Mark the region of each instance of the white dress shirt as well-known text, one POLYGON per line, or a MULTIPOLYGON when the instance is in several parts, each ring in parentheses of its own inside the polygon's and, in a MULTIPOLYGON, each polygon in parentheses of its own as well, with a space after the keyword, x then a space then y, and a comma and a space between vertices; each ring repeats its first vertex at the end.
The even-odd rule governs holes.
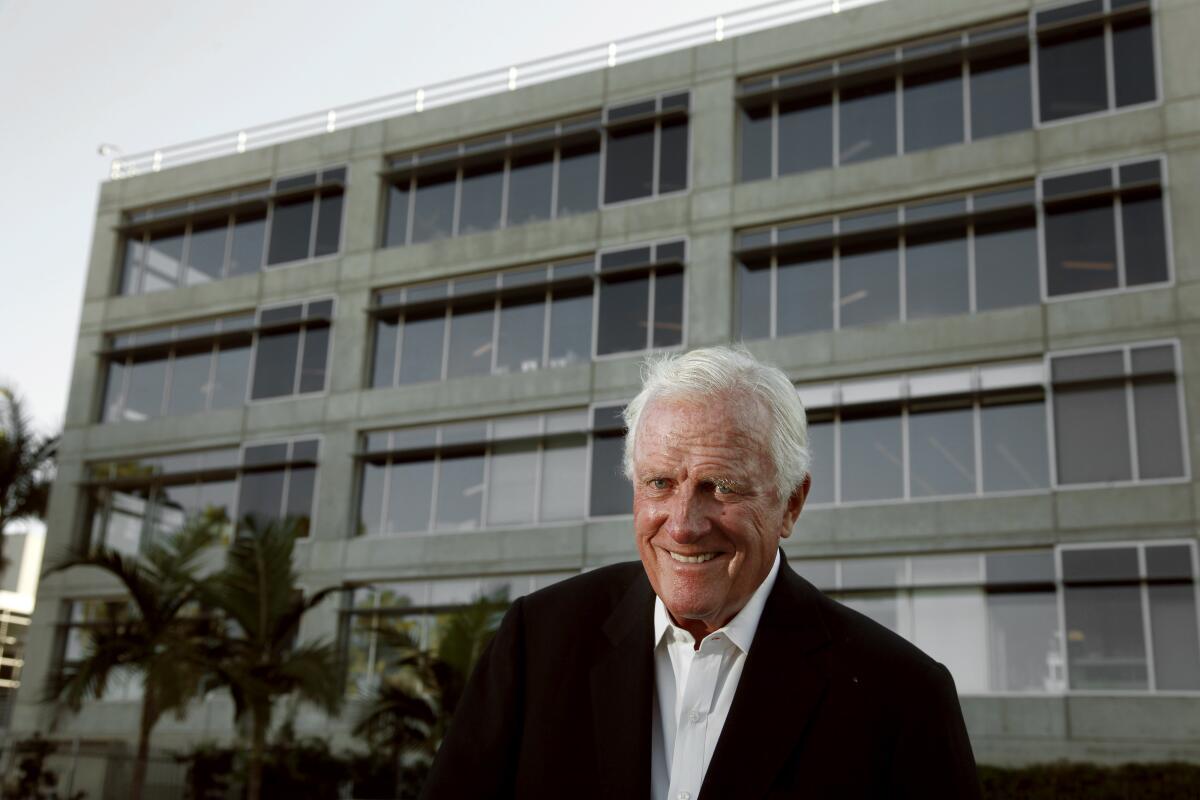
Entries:
POLYGON ((780 562, 777 550, 775 560, 769 573, 744 606, 725 626, 707 635, 696 650, 692 634, 674 624, 661 599, 656 597, 654 615, 656 702, 653 708, 652 755, 652 800, 696 800, 727 717, 767 598, 776 579, 780 562))

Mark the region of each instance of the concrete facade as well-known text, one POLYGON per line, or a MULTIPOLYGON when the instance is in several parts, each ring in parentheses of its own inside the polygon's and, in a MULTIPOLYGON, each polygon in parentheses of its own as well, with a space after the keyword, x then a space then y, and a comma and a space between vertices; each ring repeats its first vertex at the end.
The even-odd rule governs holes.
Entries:
MULTIPOLYGON (((89 462, 319 433, 321 449, 312 535, 297 546, 297 563, 306 584, 575 571, 636 557, 628 516, 558 524, 400 537, 356 536, 356 454, 363 431, 572 408, 627 399, 637 392, 639 353, 528 373, 464 378, 390 389, 368 387, 373 331, 366 312, 378 288, 495 270, 647 241, 687 237, 685 348, 735 340, 733 256, 736 230, 959 192, 1137 156, 1165 156, 1173 274, 1166 286, 1055 300, 1016 308, 751 341, 750 351, 779 365, 800 385, 1042 358, 1049 352, 1159 340, 1178 341, 1186 422, 1185 479, 1092 488, 1055 488, 1035 494, 811 508, 784 549, 798 559, 976 552, 1088 542, 1197 540, 1200 491, 1193 469, 1200 455, 1200 225, 1200 76, 1193 47, 1200 34, 1200 1, 1162 0, 1154 8, 1154 37, 1161 78, 1159 102, 919 152, 755 182, 737 182, 738 81, 748 76, 1028 14, 1038 6, 1011 0, 910 0, 884 3, 390 120, 104 184, 100 194, 56 487, 48 517, 47 557, 68 546, 87 523, 82 483, 89 462), (385 157, 679 90, 690 90, 690 179, 688 191, 603 207, 593 213, 403 247, 380 248, 385 157), (98 424, 105 365, 98 353, 111 333, 319 296, 336 297, 327 392, 189 416, 98 424), (117 296, 123 214, 134 209, 342 163, 349 167, 339 254, 202 285, 145 295, 117 296)), ((1200 692, 1065 692, 1037 695, 964 695, 964 710, 979 762, 1011 765, 1065 758, 1104 761, 1200 759, 1200 692)), ((114 587, 83 572, 50 576, 39 587, 14 730, 48 732, 51 712, 36 700, 53 665, 63 600, 110 595, 114 587)), ((132 741, 137 729, 137 703, 107 700, 90 705, 55 731, 57 737, 132 741)), ((196 705, 184 721, 164 717, 154 736, 162 748, 233 735, 230 705, 218 699, 196 705)), ((305 635, 336 637, 340 607, 329 602, 307 622, 305 635)), ((300 720, 326 731, 329 724, 311 713, 300 720)), ((332 729, 344 737, 353 708, 332 729)))

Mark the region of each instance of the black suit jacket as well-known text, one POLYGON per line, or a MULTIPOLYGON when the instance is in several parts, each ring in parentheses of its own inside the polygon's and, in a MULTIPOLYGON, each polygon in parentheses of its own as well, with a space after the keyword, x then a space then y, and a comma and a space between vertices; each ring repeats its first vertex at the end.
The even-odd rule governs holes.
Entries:
MULTIPOLYGON (((828 598, 789 568, 784 560, 767 601, 727 719, 700 791, 701 799, 780 797, 829 798, 979 798, 974 762, 952 679, 947 670, 896 634, 828 598)), ((649 798, 652 705, 655 701, 653 647, 653 593, 640 562, 631 562, 595 570, 515 601, 472 676, 423 792, 424 798, 649 798)))

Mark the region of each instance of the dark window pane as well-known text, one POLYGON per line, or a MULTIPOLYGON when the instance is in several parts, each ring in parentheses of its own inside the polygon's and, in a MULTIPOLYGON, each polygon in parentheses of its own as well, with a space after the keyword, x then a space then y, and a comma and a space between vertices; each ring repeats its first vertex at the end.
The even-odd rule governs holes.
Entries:
POLYGON ((1040 283, 1036 223, 1031 214, 1027 219, 998 223, 981 223, 976 225, 974 241, 975 252, 976 308, 980 311, 1040 303, 1040 283))
POLYGON ((386 468, 383 464, 364 462, 362 468, 357 535, 374 535, 382 532, 382 506, 384 499, 384 480, 386 468))
POLYGON ((906 238, 906 294, 908 319, 917 319, 969 312, 969 287, 967 243, 964 229, 958 228, 933 233, 913 234, 906 238))
POLYGON ((842 249, 839 268, 840 286, 840 327, 847 327, 899 320, 899 271, 898 254, 893 240, 885 243, 846 246, 842 249))
POLYGON ((537 482, 538 447, 536 443, 526 442, 496 443, 492 448, 488 494, 487 521, 489 525, 510 525, 531 523, 534 519, 535 487, 537 482))
POLYGON ((554 292, 550 311, 551 315, 549 339, 549 366, 556 367, 576 363, 585 363, 591 360, 592 315, 593 305, 592 291, 590 287, 582 290, 554 292))
POLYGON ((833 262, 831 249, 826 249, 778 256, 777 291, 778 297, 776 336, 784 336, 833 328, 833 262))
POLYGON ((194 224, 189 241, 185 284, 192 285, 207 282, 222 277, 229 226, 226 219, 194 224))
POLYGON ((999 492, 1043 489, 1048 485, 1048 461, 1046 449, 1045 408, 1043 401, 1034 401, 981 406, 981 449, 984 492, 999 492))
POLYGON ((295 536, 300 537, 306 537, 309 533, 311 522, 312 505, 315 488, 316 468, 311 466, 291 467, 288 477, 288 485, 286 506, 284 510, 284 515, 295 523, 295 536))
POLYGON ((126 393, 123 415, 123 419, 137 421, 161 416, 166 378, 167 359, 163 358, 134 362, 129 369, 128 386, 126 393))
POLYGON ((985 554, 986 568, 986 581, 989 586, 1005 586, 1037 584, 1052 584, 1055 580, 1055 568, 1052 553, 1048 551, 1032 551, 1030 552, 998 552, 985 554))
POLYGON ((1115 100, 1118 107, 1153 101, 1157 97, 1155 75, 1152 27, 1150 18, 1147 16, 1115 22, 1112 28, 1113 65, 1115 82, 1115 100))
POLYGON ((740 130, 740 181, 750 181, 771 177, 772 161, 772 105, 768 104, 751 107, 742 107, 739 114, 740 130))
POLYGON ((410 178, 406 176, 389 185, 387 191, 387 214, 384 235, 384 246, 388 247, 406 244, 409 213, 410 178))
POLYGON ((228 274, 230 277, 258 272, 262 268, 263 249, 266 225, 264 213, 258 213, 239 215, 235 221, 228 274))
POLYGON ((973 409, 969 408, 913 413, 909 415, 910 480, 912 497, 931 497, 975 493, 975 458, 973 409))
POLYGON ((1139 579, 1138 554, 1136 548, 1129 546, 1065 550, 1062 554, 1063 579, 1067 582, 1100 582, 1131 581, 1139 579))
POLYGON ((311 195, 278 201, 274 205, 271 227, 268 264, 275 264, 304 259, 309 256, 309 247, 314 209, 314 199, 311 195))
POLYGON ((958 63, 943 68, 905 75, 903 79, 904 148, 907 153, 963 141, 964 129, 962 70, 958 63))
POLYGON ((834 438, 835 425, 831 422, 810 423, 808 429, 809 446, 812 459, 810 470, 813 479, 807 501, 811 504, 826 504, 835 502, 835 478, 836 472, 834 438))
POLYGON ((1062 657, 1059 644, 1056 594, 1052 591, 1035 592, 989 593, 986 598, 991 661, 989 689, 998 692, 1056 692, 1065 689, 1061 667, 1056 668, 1062 657))
POLYGON ((145 260, 141 292, 148 293, 177 287, 180 283, 182 257, 183 253, 184 233, 183 228, 151 235, 145 260))
POLYGON ((1151 579, 1177 580, 1181 579, 1189 581, 1194 577, 1191 548, 1187 544, 1150 546, 1145 548, 1146 576, 1151 579))
POLYGON ((210 370, 212 363, 212 349, 209 347, 199 351, 176 352, 172 363, 168 410, 169 415, 178 415, 202 412, 206 409, 210 370))
POLYGON ((650 124, 612 131, 608 134, 605 177, 605 203, 614 203, 649 196, 653 190, 654 140, 654 125, 650 124))
POLYGON ((667 270, 659 269, 655 276, 655 289, 653 347, 669 347, 678 345, 682 342, 683 326, 683 302, 684 282, 682 270, 667 270))
POLYGON ((246 401, 246 387, 249 373, 251 349, 249 345, 227 345, 221 347, 218 352, 213 384, 211 409, 220 409, 241 407, 246 401))
POLYGON ((499 325, 498 350, 495 371, 501 373, 535 371, 541 367, 545 326, 546 304, 544 294, 530 297, 504 300, 501 305, 499 325))
POLYGON ((688 180, 688 120, 681 119, 661 123, 660 137, 658 193, 662 194, 686 189, 688 180))
POLYGON ((144 254, 145 247, 140 238, 126 240, 124 252, 119 291, 120 294, 129 295, 139 293, 138 278, 144 254))
POLYGON ((394 463, 389 466, 389 496, 385 531, 390 532, 421 532, 429 529, 433 487, 434 465, 433 460, 418 460, 408 462, 394 463))
POLYGON ((884 80, 861 85, 841 88, 839 99, 839 118, 840 128, 839 163, 844 164, 868 160, 896 154, 896 105, 894 80, 890 77, 884 80))
POLYGON ((830 167, 833 160, 833 128, 832 93, 827 92, 816 95, 779 101, 779 121, 778 170, 780 175, 830 167))
POLYGON ((595 435, 592 444, 592 459, 590 501, 589 512, 591 516, 599 516, 627 514, 632 513, 632 486, 624 475, 623 466, 624 435, 595 435))
POLYGON ((299 390, 302 393, 323 391, 325 387, 325 377, 330 337, 330 331, 329 327, 308 327, 305 331, 299 390))
POLYGON ((1117 383, 1108 385, 1056 387, 1055 392, 1055 435, 1058 479, 1061 484, 1128 480, 1132 477, 1128 439, 1124 384, 1117 383))
POLYGON ((244 473, 241 478, 238 517, 239 521, 248 515, 253 515, 264 522, 271 519, 278 519, 281 512, 285 474, 283 469, 244 473))
POLYGON ((101 422, 107 422, 120 421, 126 369, 123 357, 118 357, 122 359, 108 362, 104 403, 101 412, 101 422))
POLYGON ((1064 591, 1068 664, 1071 688, 1077 690, 1115 689, 1120 690, 1143 690, 1148 688, 1148 681, 1140 589, 1136 586, 1097 586, 1093 587, 1066 587, 1064 591))
POLYGON ((440 461, 436 518, 435 529, 440 530, 461 530, 479 528, 483 494, 484 455, 471 455, 443 456, 440 461))
POLYGON ((738 318, 739 338, 746 340, 765 338, 770 337, 771 293, 771 266, 769 258, 739 259, 737 271, 738 318))
POLYGON ((1189 582, 1175 585, 1152 585, 1148 588, 1154 653, 1156 687, 1157 691, 1179 691, 1200 689, 1200 640, 1198 634, 1195 586, 1189 582))
POLYGON ((1126 282, 1130 286, 1168 281, 1167 251, 1164 224, 1164 212, 1160 189, 1149 193, 1123 196, 1121 202, 1126 282))
POLYGON ((548 441, 543 450, 542 479, 539 518, 542 522, 583 518, 585 513, 586 465, 587 443, 585 435, 570 435, 548 441))
POLYGON ((1047 208, 1045 214, 1045 240, 1048 295, 1052 296, 1115 288, 1118 284, 1113 206, 1111 198, 1103 197, 1069 205, 1047 208))
POLYGON ((597 355, 646 349, 648 343, 649 277, 642 275, 633 277, 621 276, 602 279, 600 284, 599 315, 597 338, 597 355))
POLYGON ((513 226, 550 218, 553 177, 553 152, 512 159, 509 182, 507 216, 507 225, 513 226))
POLYGON ((443 344, 446 312, 439 310, 425 315, 407 315, 402 325, 401 338, 401 357, 399 379, 401 385, 420 382, 441 380, 442 376, 443 344))
POLYGON ((1018 53, 1008 54, 992 58, 971 60, 970 65, 971 136, 976 140, 992 136, 1030 128, 1032 124, 1031 109, 1031 89, 1028 51, 1023 49, 1018 53))
POLYGON ((343 193, 339 190, 323 192, 320 197, 314 256, 318 257, 336 253, 339 248, 342 217, 343 193))
POLYGON ((841 425, 841 502, 898 498, 903 497, 903 454, 901 440, 901 418, 898 412, 875 416, 844 415, 841 425))
POLYGON ((1177 387, 1173 377, 1156 377, 1149 379, 1139 379, 1134 384, 1134 405, 1140 479, 1182 477, 1184 473, 1183 435, 1181 429, 1177 387))
POLYGON ((411 242, 416 243, 425 242, 450 236, 452 232, 456 187, 457 182, 455 172, 424 176, 418 178, 414 205, 411 242))
POLYGON ((458 230, 459 236, 475 232, 491 230, 500 227, 504 169, 502 163, 464 169, 463 173, 458 230))
POLYGON ((295 330, 284 332, 259 335, 256 352, 251 398, 255 400, 292 394, 294 390, 300 331, 295 330))
POLYGON ((1093 354, 1054 358, 1052 362, 1052 374, 1054 382, 1067 382, 1113 378, 1122 378, 1125 374, 1124 361, 1121 351, 1105 351, 1093 354))
POLYGON ((462 306, 454 308, 451 315, 449 351, 447 369, 447 378, 491 373, 493 350, 493 331, 494 305, 490 302, 484 306, 462 306))
POLYGON ((565 147, 561 150, 559 169, 557 203, 557 215, 562 216, 593 211, 597 208, 599 179, 599 144, 586 144, 573 147, 565 147))
POLYGON ((1041 120, 1045 122, 1107 109, 1107 96, 1104 33, 1103 25, 1040 37, 1038 54, 1039 90, 1041 120))
POLYGON ((378 318, 375 324, 375 338, 372 368, 372 388, 390 387, 394 385, 395 364, 398 329, 398 320, 378 318))

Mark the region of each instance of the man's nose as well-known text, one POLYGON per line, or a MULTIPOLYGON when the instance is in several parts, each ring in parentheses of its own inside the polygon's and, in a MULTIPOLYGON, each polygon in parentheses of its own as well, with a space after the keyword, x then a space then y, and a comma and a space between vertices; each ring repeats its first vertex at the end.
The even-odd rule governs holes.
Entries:
POLYGON ((704 497, 685 485, 670 500, 667 519, 664 525, 666 532, 673 540, 681 544, 687 544, 699 539, 709 532, 710 525, 704 507, 704 497))

